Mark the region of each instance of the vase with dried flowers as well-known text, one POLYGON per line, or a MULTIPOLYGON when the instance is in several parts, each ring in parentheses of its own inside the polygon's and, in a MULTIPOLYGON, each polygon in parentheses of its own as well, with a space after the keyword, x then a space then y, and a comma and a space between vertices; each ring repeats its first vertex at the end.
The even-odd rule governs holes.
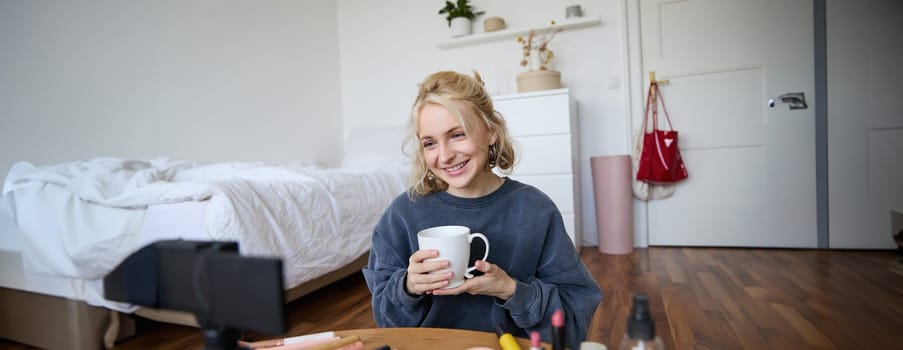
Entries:
MULTIPOLYGON (((540 70, 548 70, 551 62, 554 57, 554 52, 548 47, 551 40, 563 29, 553 27, 539 34, 535 31, 531 29, 526 37, 518 37, 517 40, 522 46, 522 58, 520 65, 526 67, 531 71, 540 70)), ((551 20, 551 25, 553 26, 557 23, 551 20)))
POLYGON ((564 29, 555 27, 555 21, 551 21, 551 27, 540 33, 531 29, 526 37, 518 37, 517 40, 522 46, 522 58, 520 62, 521 66, 526 67, 528 71, 517 75, 517 80, 518 92, 523 92, 561 88, 560 72, 550 69, 551 62, 555 56, 553 51, 549 48, 549 44, 554 37, 564 29))

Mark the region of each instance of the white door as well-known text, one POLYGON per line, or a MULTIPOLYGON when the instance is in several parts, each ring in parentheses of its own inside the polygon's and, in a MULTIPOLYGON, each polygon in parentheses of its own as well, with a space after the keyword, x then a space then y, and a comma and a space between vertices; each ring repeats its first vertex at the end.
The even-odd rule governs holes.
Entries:
POLYGON ((661 88, 675 127, 680 133, 679 145, 689 172, 689 179, 679 184, 673 198, 648 202, 649 245, 791 247, 817 247, 815 142, 814 132, 813 4, 811 0, 642 0, 640 5, 643 72, 655 71, 658 79, 671 80, 661 88), (793 109, 779 101, 770 109, 766 102, 771 98, 795 91, 805 93, 809 108, 793 109))
POLYGON ((829 243, 830 248, 871 248, 888 249, 896 247, 891 235, 890 210, 895 209, 903 213, 903 111, 903 35, 903 3, 899 0, 831 0, 826 2, 827 42, 828 123, 829 243))

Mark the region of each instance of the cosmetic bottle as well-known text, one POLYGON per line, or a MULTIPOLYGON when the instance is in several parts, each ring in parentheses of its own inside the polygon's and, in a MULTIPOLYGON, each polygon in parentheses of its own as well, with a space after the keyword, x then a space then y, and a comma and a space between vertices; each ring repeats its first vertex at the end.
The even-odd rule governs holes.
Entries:
POLYGON ((655 335, 654 323, 650 316, 648 302, 648 297, 644 294, 638 293, 633 296, 633 302, 627 322, 627 332, 620 345, 619 350, 664 350, 665 348, 661 339, 655 335))
POLYGON ((564 315, 562 309, 557 309, 559 310, 554 311, 551 319, 552 329, 552 350, 566 350, 565 345, 566 344, 565 335, 564 315))

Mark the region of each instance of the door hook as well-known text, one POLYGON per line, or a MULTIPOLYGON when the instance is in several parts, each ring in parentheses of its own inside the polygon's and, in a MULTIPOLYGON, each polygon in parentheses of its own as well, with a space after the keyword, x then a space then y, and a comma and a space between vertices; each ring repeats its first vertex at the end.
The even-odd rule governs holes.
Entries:
MULTIPOLYGON (((805 97, 805 94, 802 92, 797 92, 793 93, 786 93, 777 97, 782 103, 789 103, 789 110, 802 109, 807 109, 808 107, 805 97)), ((775 99, 773 98, 768 100, 768 104, 769 108, 773 108, 775 105, 775 99)))

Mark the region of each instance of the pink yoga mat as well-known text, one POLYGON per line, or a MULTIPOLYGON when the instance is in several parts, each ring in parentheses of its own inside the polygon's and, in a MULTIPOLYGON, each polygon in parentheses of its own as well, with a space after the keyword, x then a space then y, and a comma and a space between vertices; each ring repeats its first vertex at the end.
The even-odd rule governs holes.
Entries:
POLYGON ((630 254, 633 250, 633 199, 631 189, 632 184, 631 161, 629 155, 618 155, 614 156, 601 156, 591 157, 591 166, 595 203, 598 238, 598 248, 600 252, 608 254, 630 254))

